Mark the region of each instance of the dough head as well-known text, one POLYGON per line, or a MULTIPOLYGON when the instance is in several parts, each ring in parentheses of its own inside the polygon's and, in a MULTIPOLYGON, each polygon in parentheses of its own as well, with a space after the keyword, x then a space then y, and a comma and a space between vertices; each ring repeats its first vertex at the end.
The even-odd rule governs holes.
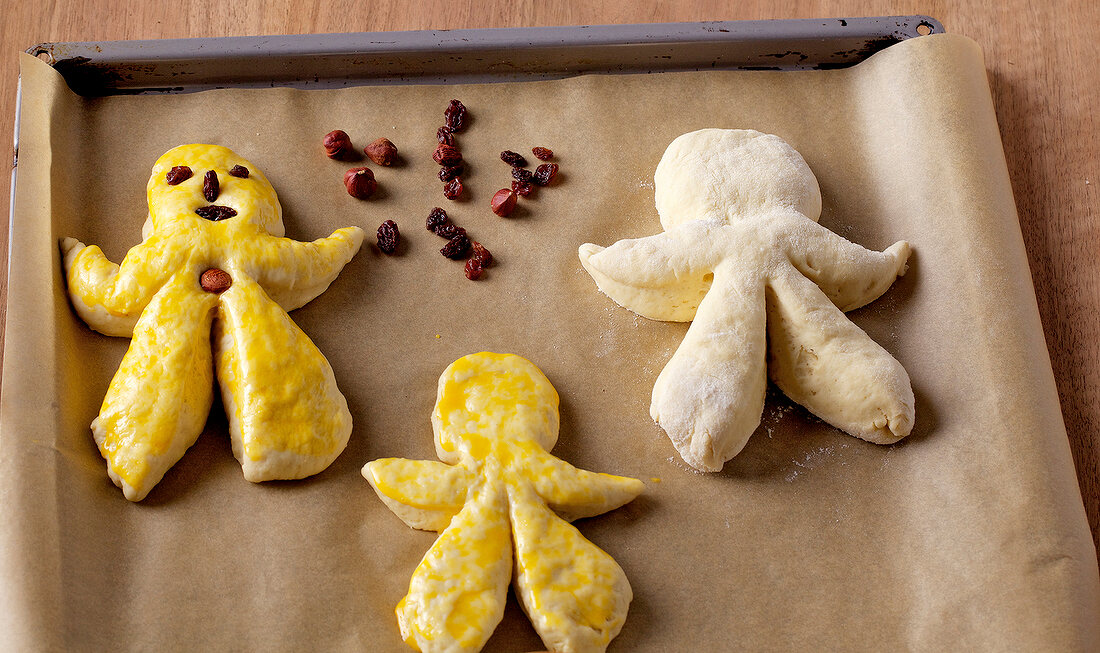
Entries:
POLYGON ((821 211, 821 196, 816 178, 800 154, 779 137, 751 130, 704 129, 678 136, 667 148, 654 174, 656 208, 665 229, 696 219, 712 220, 729 223, 745 216, 769 212, 782 208, 793 209, 817 222, 821 211))
POLYGON ((470 430, 504 440, 534 440, 543 450, 550 451, 557 441, 559 425, 559 397, 553 386, 537 366, 518 355, 481 352, 462 357, 446 367, 438 382, 436 403, 432 418, 437 453, 443 462, 454 463, 459 460, 460 443, 470 430))
POLYGON ((222 145, 189 144, 175 147, 162 155, 154 165, 147 187, 151 226, 143 226, 143 239, 154 230, 162 228, 162 222, 180 219, 203 220, 194 214, 196 208, 209 205, 202 193, 204 176, 207 171, 214 170, 218 176, 220 192, 214 204, 231 207, 239 214, 233 219, 252 222, 271 235, 282 237, 285 233, 280 205, 276 192, 262 172, 252 163, 222 145), (168 185, 165 175, 175 166, 188 166, 193 175, 178 185, 168 185), (244 166, 250 173, 246 178, 233 177, 228 171, 237 165, 244 166))

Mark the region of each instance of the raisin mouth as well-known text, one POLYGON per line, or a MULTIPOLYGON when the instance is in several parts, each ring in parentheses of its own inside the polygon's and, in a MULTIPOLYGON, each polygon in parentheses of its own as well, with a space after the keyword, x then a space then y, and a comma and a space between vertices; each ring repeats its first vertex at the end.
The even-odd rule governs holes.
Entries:
POLYGON ((231 207, 219 205, 209 205, 195 209, 196 214, 205 219, 212 221, 219 221, 231 218, 237 215, 237 211, 231 207))

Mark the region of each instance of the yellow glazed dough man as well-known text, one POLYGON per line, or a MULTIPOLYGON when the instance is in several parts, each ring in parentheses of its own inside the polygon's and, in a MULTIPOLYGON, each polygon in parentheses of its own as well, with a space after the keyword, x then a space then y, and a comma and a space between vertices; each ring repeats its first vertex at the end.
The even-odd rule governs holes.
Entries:
POLYGON ((549 454, 558 436, 558 394, 537 366, 518 356, 482 352, 457 359, 441 375, 432 421, 439 462, 390 458, 369 462, 362 471, 385 504, 410 527, 442 532, 413 573, 408 593, 395 609, 402 635, 409 645, 421 651, 454 653, 480 650, 502 617, 514 560, 516 595, 548 649, 558 652, 604 651, 624 622, 632 593, 625 575, 616 562, 565 521, 600 514, 633 500, 644 488, 639 480, 580 470, 549 454))
POLYGON ((234 454, 249 481, 302 478, 323 471, 344 449, 351 431, 351 417, 327 360, 287 314, 323 292, 360 247, 364 233, 357 227, 340 228, 331 236, 307 244, 285 238, 278 195, 260 170, 225 147, 193 144, 176 147, 156 161, 147 188, 149 215, 143 229, 143 242, 132 248, 119 266, 107 260, 100 249, 66 237, 61 245, 69 292, 74 309, 90 327, 109 336, 133 337, 91 429, 112 479, 130 501, 141 501, 200 435, 212 403, 215 369, 229 423, 234 454))
POLYGON ((665 430, 687 464, 704 471, 717 471, 742 449, 760 421, 768 372, 780 390, 823 420, 850 434, 875 443, 890 444, 909 434, 914 420, 914 399, 907 373, 895 359, 842 314, 877 299, 904 271, 911 248, 902 240, 882 252, 867 250, 820 226, 821 197, 816 178, 798 152, 780 138, 750 130, 705 129, 680 136, 669 145, 655 172, 655 201, 664 233, 620 242, 606 248, 586 243, 578 249, 581 262, 603 292, 621 305, 649 319, 693 322, 682 342, 659 376, 652 393, 651 416, 665 430))

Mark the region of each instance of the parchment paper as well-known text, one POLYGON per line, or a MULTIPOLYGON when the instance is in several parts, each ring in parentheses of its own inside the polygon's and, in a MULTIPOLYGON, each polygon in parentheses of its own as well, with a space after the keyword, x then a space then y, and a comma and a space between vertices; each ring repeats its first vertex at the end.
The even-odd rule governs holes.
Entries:
MULTIPOLYGON (((962 36, 937 35, 896 44, 852 69, 826 72, 714 72, 585 77, 525 84, 354 88, 334 91, 230 90, 198 94, 80 99, 46 65, 25 55, 17 205, 14 214, 0 440, 0 642, 5 650, 404 650, 392 611, 434 535, 409 529, 383 506, 358 471, 365 462, 382 456, 434 459, 429 419, 438 376, 453 359, 480 349, 518 353, 540 365, 562 396, 562 430, 555 454, 584 469, 634 476, 647 482, 644 496, 620 509, 577 525, 625 568, 636 597, 613 651, 738 650, 1097 650, 1100 603, 1096 560, 1072 466, 979 49, 962 36), (366 246, 325 294, 291 315, 330 360, 356 421, 350 446, 327 471, 309 480, 252 485, 242 478, 218 407, 202 437, 143 503, 132 504, 110 483, 88 429, 128 341, 94 334, 72 313, 63 290, 57 242, 66 235, 99 245, 117 262, 140 238, 149 168, 162 152, 187 141, 229 145, 267 173, 283 201, 288 235, 306 241, 353 223, 373 232, 385 218, 397 221, 408 248, 391 259, 366 246), (907 441, 885 448, 854 439, 816 420, 772 390, 760 426, 745 450, 717 475, 688 470, 647 412, 652 384, 687 328, 638 318, 600 294, 577 262, 576 246, 657 233, 651 174, 666 145, 679 134, 702 127, 752 128, 780 135, 802 153, 820 181, 824 203, 821 223, 863 246, 881 249, 903 237, 915 247, 909 273, 876 302, 850 316, 907 367, 917 397, 917 426, 907 441), (323 133, 345 129, 358 147, 385 135, 402 151, 404 166, 375 170, 381 191, 366 203, 347 197, 340 178, 349 165, 326 159, 319 146, 323 133), (490 195, 510 181, 498 151, 552 147, 562 168, 558 181, 505 220, 488 211, 490 195), (458 140, 469 163, 467 201, 445 201, 430 156, 443 108, 453 96, 467 104, 473 121, 458 140), (444 206, 499 262, 477 283, 437 252, 444 242, 421 226, 433 205, 444 206)), ((513 598, 486 651, 518 651, 542 647, 513 598)))

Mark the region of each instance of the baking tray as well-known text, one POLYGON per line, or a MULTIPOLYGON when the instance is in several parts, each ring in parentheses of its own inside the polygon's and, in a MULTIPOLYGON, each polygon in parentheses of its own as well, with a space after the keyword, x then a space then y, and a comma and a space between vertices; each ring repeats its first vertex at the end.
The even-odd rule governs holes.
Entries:
MULTIPOLYGON (((447 88, 435 89, 424 85, 473 81, 518 81, 578 76, 581 73, 630 73, 721 68, 760 70, 761 68, 785 70, 835 68, 860 62, 876 51, 887 49, 887 46, 923 33, 941 30, 931 19, 860 19, 860 21, 796 21, 795 23, 765 22, 745 25, 744 23, 673 25, 672 26, 628 26, 619 28, 558 28, 553 30, 493 30, 456 33, 408 33, 395 35, 331 35, 318 37, 272 37, 271 39, 224 39, 199 41, 124 43, 124 44, 54 44, 31 49, 52 60, 59 70, 63 70, 70 85, 75 84, 84 95, 132 94, 133 93, 179 93, 227 86, 293 86, 302 88, 332 88, 359 84, 419 84, 419 87, 400 90, 410 92, 449 93, 447 88), (602 31, 602 41, 594 41, 589 30, 602 31), (745 55, 743 41, 752 41, 756 45, 745 55), (912 31, 903 39, 896 31, 904 26, 912 31), (417 62, 438 64, 441 68, 433 69, 427 65, 417 68, 417 62), (517 65, 517 60, 530 63, 529 68, 517 65), (868 36, 868 28, 878 29, 878 32, 868 36), (858 33, 854 41, 844 39, 858 33), (830 31, 829 39, 821 35, 830 31), (446 67, 445 75, 438 71, 446 67), (350 41, 357 41, 355 45, 349 45, 350 41), (340 66, 350 66, 341 71, 340 66), (817 53, 814 57, 810 53, 812 50, 817 53)), ((852 642, 860 642, 865 647, 872 647, 876 636, 875 623, 904 623, 896 616, 915 608, 930 623, 938 624, 929 633, 906 632, 890 641, 908 641, 910 649, 940 650, 953 647, 945 641, 935 639, 951 634, 956 645, 966 647, 967 605, 986 607, 981 594, 951 591, 955 586, 965 586, 978 580, 984 589, 995 588, 991 595, 999 599, 991 604, 1004 605, 1003 595, 1032 595, 1027 589, 1042 583, 1053 583, 1069 575, 1056 573, 1058 569, 1065 568, 1065 557, 1056 555, 1070 546, 1039 551, 1045 555, 1036 564, 1044 564, 1031 575, 1013 574, 1008 579, 1000 575, 991 583, 964 575, 973 570, 968 567, 950 576, 951 586, 909 582, 901 584, 901 587, 912 592, 881 594, 894 599, 880 604, 873 600, 880 595, 872 590, 867 596, 850 597, 850 601, 824 599, 807 603, 817 606, 821 611, 819 615, 798 614, 801 625, 792 623, 752 623, 756 615, 770 613, 734 610, 721 624, 738 624, 734 630, 746 641, 752 632, 776 632, 790 634, 789 648, 817 648, 808 644, 817 640, 805 625, 829 624, 836 630, 843 630, 849 639, 834 643, 835 648, 856 648, 852 642), (945 606, 958 595, 978 599, 957 605, 958 610, 930 613, 927 605, 945 606), (846 627, 850 624, 848 612, 862 616, 868 629, 846 627), (923 594, 919 590, 935 589, 937 593, 949 595, 946 600, 936 600, 938 597, 923 594), (926 646, 912 645, 915 641, 926 646)), ((775 491, 773 499, 780 505, 783 497, 802 498, 798 493, 834 483, 843 484, 851 481, 855 469, 848 467, 845 474, 811 474, 813 466, 824 464, 846 447, 844 443, 835 444, 839 449, 832 449, 832 434, 819 432, 825 430, 796 418, 800 431, 811 431, 811 433, 800 433, 799 441, 778 437, 770 441, 772 424, 778 425, 782 420, 779 413, 767 417, 773 421, 766 425, 767 434, 757 438, 755 455, 750 451, 736 462, 738 469, 749 476, 746 479, 749 489, 757 486, 760 468, 783 470, 784 468, 772 465, 772 455, 779 463, 791 459, 788 476, 773 474, 769 479, 775 491), (797 458, 789 456, 788 452, 797 452, 797 458)), ((655 635, 660 626, 653 616, 669 613, 662 611, 668 602, 690 607, 692 619, 707 615, 711 606, 691 606, 690 595, 698 585, 692 582, 680 582, 682 578, 675 579, 677 582, 662 583, 662 579, 652 579, 645 591, 639 591, 633 611, 634 626, 619 640, 619 648, 638 648, 637 643, 655 635)), ((842 570, 814 565, 780 577, 767 577, 768 565, 729 566, 750 573, 731 576, 743 581, 743 585, 748 588, 759 588, 765 583, 778 587, 791 589, 797 593, 803 590, 798 586, 801 580, 807 581, 807 588, 829 587, 829 583, 814 582, 822 573, 826 582, 832 572, 859 578, 866 585, 879 587, 892 581, 890 566, 881 560, 862 560, 842 570)), ((890 539, 891 542, 901 542, 903 546, 898 547, 902 555, 917 551, 926 555, 911 555, 920 560, 919 566, 911 563, 898 568, 928 573, 933 579, 946 570, 958 570, 957 562, 970 559, 941 543, 921 538, 922 524, 920 519, 935 515, 935 510, 900 515, 897 521, 905 521, 912 528, 900 530, 911 537, 890 539), (937 551, 946 550, 944 555, 937 556, 937 551)), ((633 536, 655 529, 661 522, 656 517, 659 515, 691 515, 684 505, 644 498, 634 506, 585 526, 585 532, 596 541, 618 526, 629 522, 633 536), (635 519, 637 511, 648 512, 648 519, 635 519)), ((961 267, 935 265, 935 259, 951 252, 957 253, 960 247, 918 247, 918 268, 899 285, 906 299, 897 310, 914 310, 922 289, 943 288, 943 284, 935 285, 937 271, 955 270, 961 267), (921 280, 922 284, 912 285, 914 280, 921 280)), ((840 509, 833 507, 833 513, 812 514, 812 521, 806 521, 819 529, 839 529, 850 536, 854 542, 863 542, 865 532, 872 541, 877 533, 883 532, 884 523, 895 520, 877 518, 849 520, 846 525, 844 509, 850 503, 862 503, 860 497, 832 494, 841 498, 840 509)), ((981 124, 985 127, 977 135, 980 147, 964 147, 957 150, 968 156, 976 151, 986 152, 987 144, 993 155, 989 159, 995 185, 990 190, 1002 201, 995 204, 1000 207, 1011 204, 1011 191, 1007 185, 1007 173, 1003 170, 1003 157, 998 155, 999 140, 994 126, 988 119, 981 124)), ((1026 348, 1042 359, 1041 331, 1033 307, 1030 282, 1025 273, 991 277, 989 281, 996 283, 1004 276, 1016 294, 1007 295, 1011 305, 1024 306, 1019 312, 1023 317, 1011 323, 1022 323, 1025 328, 1019 330, 1028 334, 1040 334, 1038 345, 1026 348)), ((995 236, 992 240, 961 239, 963 243, 981 245, 984 251, 1004 251, 1011 261, 1024 260, 1022 245, 1019 241, 1015 213, 1010 207, 996 213, 997 223, 1005 228, 988 230, 995 236)), ((892 473, 904 464, 906 455, 925 447, 938 447, 948 442, 964 448, 977 442, 964 438, 933 437, 933 438, 915 437, 908 448, 899 447, 898 450, 873 451, 872 468, 860 469, 874 475, 884 470, 892 473)), ((98 551, 86 550, 78 560, 68 560, 65 566, 59 566, 60 573, 78 583, 84 577, 96 577, 112 572, 112 565, 125 565, 108 557, 99 557, 98 551)), ((1038 633, 1038 630, 1027 631, 1026 624, 1015 618, 1020 611, 987 609, 980 621, 988 625, 988 631, 1004 633, 999 642, 1023 641, 1019 636, 1038 633)), ((596 424, 593 433, 602 433, 607 437, 584 440, 584 446, 570 449, 570 442, 563 443, 563 457, 582 465, 587 460, 598 459, 598 447, 614 447, 613 423, 596 424)), ((918 217, 912 211, 905 212, 910 230, 916 231, 918 225, 927 230, 929 224, 946 215, 963 224, 969 224, 953 211, 943 210, 944 205, 950 206, 950 187, 930 196, 927 206, 939 206, 918 217)), ((836 547, 844 546, 845 538, 821 538, 819 542, 792 541, 782 550, 785 555, 805 554, 807 560, 828 559, 831 554, 836 555, 836 547)), ((1049 433, 1058 431, 1058 424, 1053 423, 1060 418, 1052 383, 1049 383, 1049 361, 1036 361, 1030 358, 1020 374, 1018 368, 1012 368, 1016 375, 1027 377, 1027 371, 1046 365, 1046 374, 1038 381, 1046 389, 1042 404, 1054 407, 1043 415, 1048 418, 1041 423, 1049 433)), ((143 517, 163 518, 168 527, 157 535, 175 543, 180 533, 172 530, 173 509, 188 509, 182 502, 163 502, 147 510, 128 505, 122 506, 131 515, 144 510, 143 517)), ((410 557, 416 557, 425 549, 410 547, 387 554, 384 559, 371 561, 372 566, 356 567, 357 573, 367 573, 375 565, 391 564, 403 572, 395 579, 403 583, 407 580, 407 570, 415 563, 410 557)), ((362 495, 366 505, 376 512, 381 511, 369 493, 363 496, 362 481, 355 474, 348 474, 347 465, 357 465, 361 460, 369 460, 383 452, 370 448, 371 456, 361 449, 358 456, 345 456, 343 473, 335 481, 356 481, 356 497, 362 495)), ((884 144, 914 143, 914 133, 907 133, 903 128, 878 131, 876 147, 868 147, 867 152, 880 154, 890 149, 884 144)), ((265 487, 261 489, 245 486, 244 491, 258 490, 266 495, 318 493, 327 494, 321 483, 287 484, 278 488, 265 487)), ((652 564, 653 554, 643 548, 624 546, 617 547, 620 559, 628 568, 631 565, 638 570, 642 565, 652 564)), ((921 423, 926 433, 946 421, 946 405, 951 402, 938 394, 929 399, 926 394, 918 398, 943 410, 926 414, 931 416, 921 423)), ((962 76, 965 89, 977 88, 977 97, 988 100, 988 89, 985 83, 984 69, 978 64, 966 69, 968 74, 962 76)), ((371 528, 386 529, 387 536, 391 531, 407 539, 430 540, 430 534, 411 533, 387 515, 387 519, 369 521, 371 528)), ((279 649, 279 635, 292 632, 299 622, 287 619, 266 636, 267 647, 253 641, 254 646, 241 645, 242 649, 279 649)), ((944 119, 931 122, 932 128, 920 130, 918 135, 933 143, 943 134, 958 131, 959 119, 954 122, 944 119)), ((920 50, 942 41, 945 44, 958 43, 963 37, 945 36, 919 40, 882 53, 886 60, 914 45, 920 50)), ((113 629, 124 629, 131 623, 105 623, 102 632, 94 633, 100 640, 79 640, 90 648, 99 643, 102 648, 110 647, 113 629)), ((984 504, 974 506, 974 510, 960 511, 950 516, 957 521, 971 522, 991 514, 1003 521, 1002 512, 983 510, 984 504)), ((825 146, 830 137, 827 131, 815 151, 816 160, 834 162, 836 170, 844 167, 844 163, 837 160, 836 148, 825 146)), ((725 480, 722 476, 694 477, 666 477, 660 488, 668 488, 678 483, 715 484, 725 480)), ((919 94, 923 86, 906 79, 905 87, 910 93, 899 93, 899 98, 923 107, 922 98, 933 94, 919 94)), ((429 445, 426 438, 410 438, 408 442, 403 442, 399 454, 413 457, 425 457, 416 453, 429 445)), ((756 545, 741 538, 735 542, 713 537, 713 546, 721 546, 726 554, 739 548, 749 551, 756 545)), ((94 481, 101 490, 104 479, 94 456, 91 459, 81 451, 73 458, 82 465, 95 467, 94 481)), ((894 338, 894 332, 888 329, 912 329, 903 319, 890 322, 890 326, 877 324, 877 335, 894 338)), ((779 532, 798 532, 789 528, 789 523, 783 521, 782 515, 801 514, 789 511, 798 508, 797 504, 783 506, 786 512, 775 511, 778 516, 774 527, 779 532)), ((938 170, 954 170, 946 158, 954 149, 934 149, 936 165, 930 167, 938 170)), ((681 529, 660 532, 663 537, 668 532, 677 533, 681 540, 701 539, 702 529, 683 528, 686 525, 680 522, 681 529)), ((936 390, 927 384, 929 378, 939 378, 920 368, 925 362, 912 355, 913 371, 921 374, 927 383, 923 386, 926 393, 936 390)), ((873 99, 886 98, 887 107, 877 103, 870 105, 869 114, 889 115, 889 101, 893 93, 883 93, 873 99)), ((132 100, 130 98, 119 98, 117 102, 185 101, 202 98, 185 96, 132 100)), ((36 617, 44 621, 44 632, 49 632, 51 624, 63 624, 63 619, 53 620, 53 605, 36 617)), ((604 323, 595 310, 576 316, 590 326, 601 327, 604 323)), ((988 450, 982 456, 961 455, 957 447, 949 453, 966 461, 982 464, 989 461, 988 450)), ((628 176, 639 197, 645 196, 646 203, 651 202, 652 190, 641 184, 634 185, 635 174, 628 176)), ((649 463, 637 466, 637 470, 592 466, 594 469, 629 473, 641 477, 640 469, 650 469, 649 463)), ((639 447, 665 451, 667 443, 663 439, 638 443, 639 447)), ((830 197, 837 199, 838 182, 845 176, 835 173, 827 178, 827 184, 832 183, 830 197)), ((976 322, 974 326, 980 332, 996 332, 1000 322, 976 322)), ((917 81, 942 82, 951 78, 940 69, 938 75, 918 76, 917 81)), ((214 567, 209 574, 217 578, 233 578, 232 568, 214 567)), ((42 159, 29 157, 24 161, 24 172, 41 169, 42 159)), ((93 600, 106 605, 119 598, 108 589, 93 600)), ((641 75, 619 77, 619 80, 636 85, 652 83, 641 75)), ((620 310, 610 310, 607 318, 627 324, 630 318, 620 310)), ((1086 609, 1097 604, 1083 592, 1073 599, 1086 609)), ((1047 522, 1028 522, 1029 525, 1039 526, 1028 531, 1041 540, 1047 522)), ((689 575, 703 570, 699 565, 693 569, 675 569, 669 576, 689 575)), ((1053 600, 1041 604, 1052 614, 1065 614, 1053 600)), ((16 294, 19 300, 15 305, 27 306, 29 293, 24 289, 16 294)), ((949 50, 972 63, 965 55, 972 55, 975 48, 949 50)), ((850 459, 843 456, 856 450, 845 450, 832 461, 840 466, 850 459)), ((996 539, 1007 554, 1013 552, 1012 541, 996 539)), ((348 540, 349 533, 321 533, 324 537, 348 540)), ((936 478, 937 466, 920 468, 920 473, 936 478)), ((605 79, 582 77, 565 83, 601 82, 605 79)), ((234 472, 233 463, 224 455, 217 462, 223 469, 228 466, 234 472)), ((125 609, 103 611, 115 618, 125 618, 125 609)), ((44 561, 42 567, 48 567, 50 551, 38 547, 44 561)), ((295 548, 270 553, 294 558, 295 548)), ((585 297, 592 305, 603 301, 590 291, 585 297)), ((410 375, 418 380, 432 376, 419 369, 410 375)), ((394 581, 393 574, 380 575, 370 581, 394 581)), ((625 156, 625 160, 640 161, 652 158, 652 153, 647 153, 645 157, 625 156)), ((746 75, 758 79, 759 77, 789 77, 769 73, 746 75)), ((72 609, 66 600, 57 608, 63 618, 66 609, 72 609)), ((271 592, 273 601, 281 594, 298 596, 298 592, 271 592)), ((565 367, 548 356, 542 356, 538 360, 565 367)), ((992 115, 992 106, 980 105, 984 116, 992 115)), ((850 112, 840 112, 846 124, 858 122, 849 118, 850 112)), ((32 116, 37 115, 30 109, 22 115, 31 125, 32 116)), ((493 270, 493 274, 508 275, 508 266, 493 270)), ((8 397, 26 394, 30 388, 19 388, 8 397)), ((218 472, 207 477, 219 482, 226 477, 218 472)), ((644 410, 637 417, 652 429, 644 410)), ((0 603, 0 612, 21 613, 0 603)), ((172 585, 186 584, 187 578, 172 578, 172 585)), ((97 345, 119 347, 122 343, 104 343, 96 338, 97 345)), ((1068 451, 1058 451, 1060 461, 1068 461, 1068 451)), ((729 530, 731 517, 736 523, 737 515, 728 515, 724 526, 729 530)), ((151 134, 144 132, 138 142, 149 142, 151 134)), ((338 648, 331 640, 318 648, 338 648)), ((723 564, 736 565, 737 555, 731 560, 722 559, 723 564)), ((1063 597, 1069 593, 1050 590, 1052 596, 1063 597)), ((577 411, 602 418, 599 411, 577 411)), ((194 596, 185 590, 177 594, 185 599, 194 596)), ((330 296, 329 302, 339 304, 340 295, 330 296)), ((136 588, 134 584, 117 583, 120 588, 136 588)), ((483 88, 481 106, 487 106, 487 97, 483 88)), ((949 525, 966 531, 965 525, 952 522, 949 525)), ((209 491, 211 486, 193 488, 196 492, 209 491)), ((646 124, 656 124, 653 110, 646 124)), ((27 252, 40 250, 21 250, 23 262, 27 260, 27 252)), ((720 525, 721 519, 708 519, 706 523, 720 525)), ((354 308, 360 309, 371 304, 360 301, 354 308)), ((521 619, 511 619, 506 624, 526 623, 521 619)), ((658 459, 652 455, 637 457, 649 461, 658 459)), ((655 484, 662 480, 653 478, 648 473, 645 477, 655 484)), ((881 70, 876 62, 867 62, 872 69, 881 70)), ((558 212, 560 214, 581 215, 580 211, 558 212)), ((431 388, 420 388, 418 383, 416 392, 430 392, 431 388)), ((311 320, 308 312, 303 312, 300 319, 311 320)), ((24 320, 22 334, 31 331, 24 320)), ((33 225, 37 230, 44 224, 40 219, 33 225)), ((60 383, 76 384, 77 380, 60 380, 60 383)), ((843 77, 849 73, 827 74, 832 77, 843 77)), ((99 520, 98 524, 112 524, 110 519, 99 520)), ((957 56, 945 57, 944 61, 957 61, 957 56)), ((902 76, 886 76, 901 83, 902 76)), ((853 203, 854 206, 872 206, 865 202, 853 203)), ((18 574, 12 574, 13 585, 18 582, 18 574)), ((861 241, 860 232, 853 234, 853 239, 861 241)), ((85 451, 91 446, 86 441, 81 441, 85 451)), ((889 487, 879 489, 880 493, 889 494, 889 487)), ((1034 644, 1036 641, 1053 641, 1051 639, 1029 639, 1034 644)), ((107 373, 96 366, 94 374, 107 373)), ((1012 446, 1029 446, 1026 440, 1012 446)), ((185 540, 192 541, 191 534, 182 534, 185 540)), ((325 92, 299 95, 324 96, 325 92)), ((847 161, 848 166, 857 165, 858 160, 847 161)), ((341 587, 341 591, 353 591, 354 587, 341 587)), ((57 284, 53 283, 48 290, 56 292, 57 284)), ((287 192, 287 199, 296 197, 294 192, 287 192)), ((867 319, 877 316, 881 311, 865 316, 867 319)), ((744 556, 743 560, 756 560, 755 556, 744 556)), ((379 612, 392 610, 392 603, 379 612)), ((712 518, 719 514, 711 506, 712 518)), ((24 232, 28 222, 19 223, 24 232)), ((394 387, 401 387, 400 379, 394 382, 394 387)), ((165 630, 164 634, 170 637, 174 631, 165 630)), ((23 378, 12 374, 13 382, 23 378)), ((663 106, 660 102, 649 103, 652 106, 663 106)), ((1009 345, 1019 344, 1009 337, 1009 345)), ((1048 529, 1058 533, 1068 529, 1048 529)), ((359 649, 371 648, 363 642, 359 649)), ((46 244, 57 255, 52 243, 46 244)), ((334 474, 321 481, 332 481, 334 474)), ((58 266, 53 264, 53 273, 56 275, 58 266)), ((29 174, 25 174, 23 182, 28 182, 29 174)), ((532 268, 516 266, 512 270, 532 268)), ((551 378, 559 378, 550 369, 551 378)), ((74 452, 56 452, 63 456, 74 452)), ((242 532, 242 537, 250 540, 249 535, 242 532)), ((573 402, 581 401, 574 393, 573 402)), ((676 647, 667 647, 662 650, 676 650, 676 647)), ((941 111, 933 115, 942 119, 941 111)), ((985 183, 974 185, 986 189, 985 183)), ((889 501, 874 505, 891 505, 889 501)), ((1036 495, 1047 496, 1036 489, 1036 495)), ((817 530, 817 533, 831 533, 825 530, 817 530)), ((1043 647, 1029 646, 1033 651, 1043 647)), ((993 498, 1001 498, 1005 493, 1000 493, 993 498)), ((165 614, 167 625, 172 620, 165 614)), ((20 195, 20 203, 28 196, 20 195)), ((990 294, 983 288, 983 297, 990 294)), ((673 97, 688 97, 682 93, 673 97)), ((952 455, 944 456, 943 459, 950 460, 952 455)), ((47 457, 55 454, 46 450, 47 457)), ((517 223, 513 226, 536 223, 517 223)), ((901 336, 896 342, 903 345, 901 336)), ((927 358, 935 358, 933 351, 927 358)), ((186 523, 177 521, 176 527, 186 523)), ((529 645, 522 650, 536 648, 529 645)), ((531 252, 534 248, 526 248, 524 251, 531 252)), ((1063 475, 1052 475, 1062 480, 1063 475)), ((1083 515, 1072 515, 1083 520, 1083 515)), ((187 601, 181 601, 185 610, 187 601)), ((911 506, 908 502, 897 505, 911 506)), ((653 495, 659 494, 655 486, 653 495)), ((993 453, 1001 450, 992 447, 993 453)), ((1031 553, 1032 549, 1020 546, 1031 553)), ((39 293, 38 298, 49 293, 39 293)), ((58 165, 58 158, 51 165, 58 165)), ((396 598, 399 594, 389 591, 396 598)), ((82 635, 90 632, 82 629, 82 635)), ((1070 651, 1070 647, 1058 647, 1070 651)), ((1064 472, 1065 466, 1057 468, 1064 472)), ((64 483, 72 482, 66 477, 64 483)), ((714 106, 712 97, 709 106, 714 106)), ((302 198, 301 190, 296 195, 302 198)), ((998 309, 997 316, 1004 311, 998 309)), ((1085 558, 1092 560, 1094 555, 1085 558)), ((949 65, 945 68, 955 70, 949 65)))

